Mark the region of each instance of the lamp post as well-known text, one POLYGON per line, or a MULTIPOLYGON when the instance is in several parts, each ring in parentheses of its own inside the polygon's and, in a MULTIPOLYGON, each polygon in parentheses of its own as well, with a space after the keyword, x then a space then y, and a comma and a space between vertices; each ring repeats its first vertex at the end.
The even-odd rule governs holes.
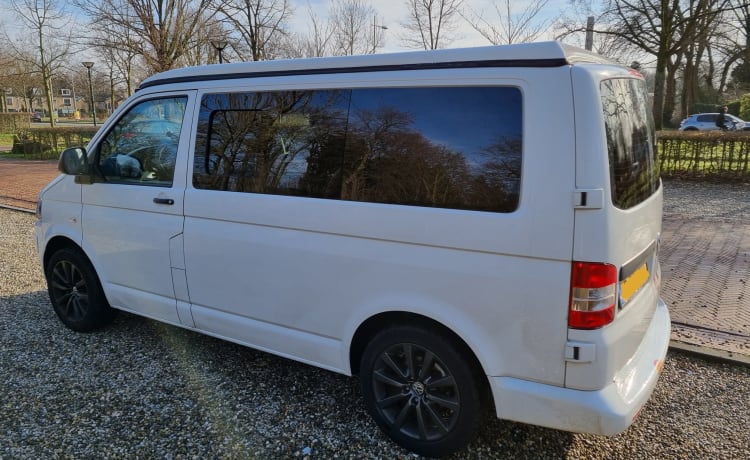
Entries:
POLYGON ((222 53, 223 49, 225 49, 227 45, 227 41, 222 39, 218 39, 220 40, 212 40, 211 42, 213 47, 217 50, 218 54, 219 64, 223 64, 223 58, 222 53))
POLYGON ((382 25, 377 24, 377 18, 378 17, 374 16, 373 21, 373 54, 375 54, 377 47, 378 40, 377 39, 377 33, 378 29, 383 31, 388 30, 388 26, 382 25))
POLYGON ((95 62, 87 61, 86 62, 82 62, 83 66, 87 68, 90 94, 90 104, 91 112, 93 116, 93 123, 96 127, 96 114, 94 101, 92 81, 91 70, 95 62))

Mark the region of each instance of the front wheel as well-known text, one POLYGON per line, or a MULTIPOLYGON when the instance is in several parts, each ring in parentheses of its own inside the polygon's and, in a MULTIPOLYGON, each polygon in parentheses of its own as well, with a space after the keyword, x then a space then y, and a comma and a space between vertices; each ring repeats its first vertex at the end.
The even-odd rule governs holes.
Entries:
POLYGON ((397 326, 385 330, 375 336, 364 351, 361 361, 361 387, 368 411, 384 432, 400 445, 420 455, 435 457, 446 455, 462 448, 475 436, 480 422, 481 409, 480 376, 465 348, 456 344, 453 339, 435 329, 412 326, 397 326))
POLYGON ((115 317, 118 311, 110 307, 103 292, 100 282, 93 267, 86 257, 78 251, 68 248, 59 250, 52 255, 45 269, 45 274, 48 286, 48 291, 53 308, 60 319, 68 328, 81 332, 88 332, 102 327, 110 323, 115 317))

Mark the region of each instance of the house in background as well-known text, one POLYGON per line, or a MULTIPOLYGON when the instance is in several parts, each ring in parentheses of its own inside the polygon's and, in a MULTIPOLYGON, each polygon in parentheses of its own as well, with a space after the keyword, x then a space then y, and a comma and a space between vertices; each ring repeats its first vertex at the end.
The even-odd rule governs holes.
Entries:
MULTIPOLYGON (((40 88, 29 88, 29 94, 31 97, 31 107, 28 107, 29 103, 29 99, 19 94, 13 88, 6 88, 0 106, 0 112, 40 112, 48 116, 48 112, 45 99, 43 92, 40 88)), ((75 118, 76 114, 79 110, 85 114, 88 112, 88 100, 84 97, 73 93, 72 89, 64 88, 54 90, 53 103, 54 111, 59 118, 75 118)))

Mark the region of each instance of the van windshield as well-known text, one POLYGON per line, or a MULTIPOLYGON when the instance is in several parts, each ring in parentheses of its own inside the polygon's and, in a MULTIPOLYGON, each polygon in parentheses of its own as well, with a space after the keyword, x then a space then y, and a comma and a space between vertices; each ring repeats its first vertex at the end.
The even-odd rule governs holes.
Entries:
POLYGON ((655 158, 654 125, 646 86, 643 80, 631 78, 602 80, 600 88, 608 149, 612 200, 615 206, 622 209, 628 209, 644 201, 659 188, 659 166, 655 158))

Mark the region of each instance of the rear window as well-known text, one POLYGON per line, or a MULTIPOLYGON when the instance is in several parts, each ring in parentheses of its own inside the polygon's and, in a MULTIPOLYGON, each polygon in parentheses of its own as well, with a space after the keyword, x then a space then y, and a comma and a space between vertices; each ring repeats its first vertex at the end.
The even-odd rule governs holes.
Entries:
POLYGON ((643 80, 628 78, 604 80, 600 86, 609 160, 612 200, 615 206, 622 209, 628 209, 642 202, 654 193, 659 188, 659 167, 655 157, 654 138, 654 127, 647 90, 643 80))

